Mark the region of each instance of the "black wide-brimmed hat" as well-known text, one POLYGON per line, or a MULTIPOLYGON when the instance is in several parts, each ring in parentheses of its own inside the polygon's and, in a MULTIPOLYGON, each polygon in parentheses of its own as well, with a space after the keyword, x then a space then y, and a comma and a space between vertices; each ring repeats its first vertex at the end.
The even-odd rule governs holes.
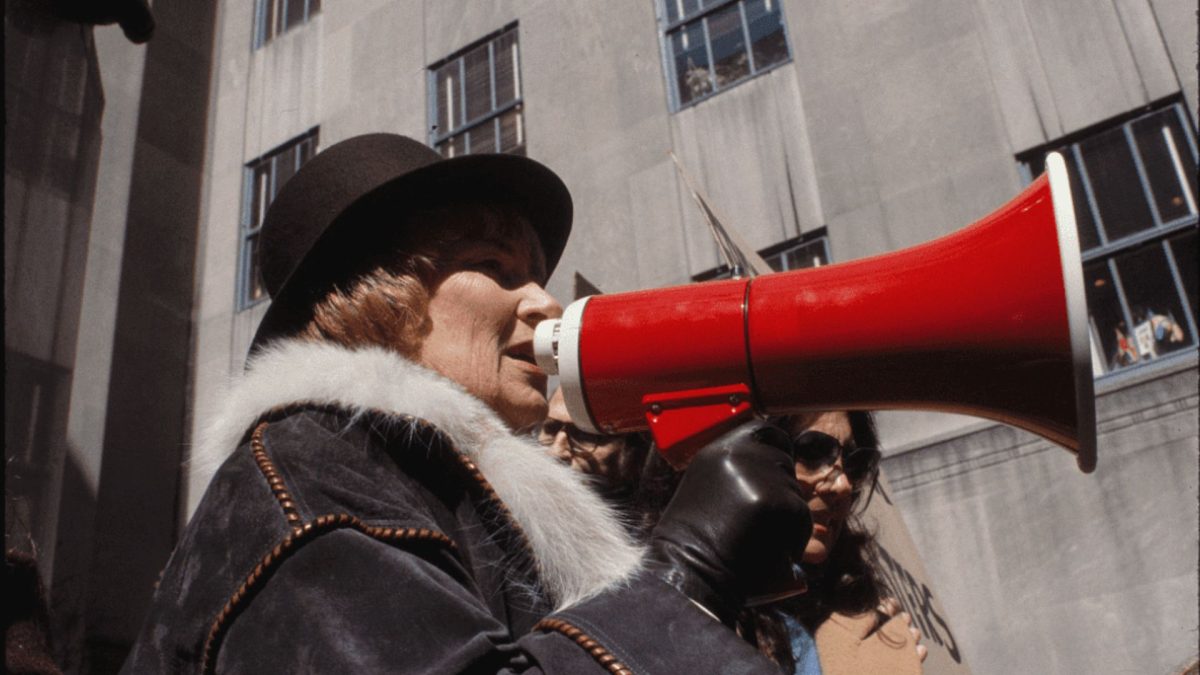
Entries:
POLYGON ((396 134, 378 133, 354 137, 332 145, 307 162, 280 190, 263 220, 258 253, 263 282, 272 300, 251 344, 251 354, 273 339, 294 334, 310 320, 312 308, 328 291, 359 268, 363 260, 384 250, 400 251, 407 237, 423 224, 403 217, 417 209, 463 203, 508 205, 524 215, 537 233, 545 256, 547 273, 552 272, 561 255, 571 229, 572 203, 567 187, 550 169, 532 159, 508 154, 477 154, 447 159, 418 141, 396 134))

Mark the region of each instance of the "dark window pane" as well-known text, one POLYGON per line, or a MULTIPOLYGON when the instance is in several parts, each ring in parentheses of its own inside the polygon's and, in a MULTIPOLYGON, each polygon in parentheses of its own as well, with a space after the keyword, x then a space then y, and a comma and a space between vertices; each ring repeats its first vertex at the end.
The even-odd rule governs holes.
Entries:
POLYGON ((501 36, 495 41, 494 52, 496 88, 496 106, 501 106, 519 97, 519 70, 517 40, 516 31, 511 31, 501 36))
POLYGON ((708 28, 718 88, 728 85, 748 75, 750 71, 740 12, 737 2, 714 13, 707 18, 708 28))
POLYGON ((296 146, 291 146, 277 155, 275 158, 275 183, 272 199, 278 195, 283 186, 296 172, 296 146))
POLYGON ((1200 310, 1197 306, 1197 287, 1198 281, 1197 270, 1198 260, 1197 241, 1198 235, 1194 228, 1171 239, 1170 244, 1176 265, 1183 283, 1194 321, 1199 319, 1200 310))
POLYGON ((443 134, 453 132, 461 123, 461 114, 457 111, 461 110, 461 97, 459 81, 460 60, 455 60, 437 69, 435 77, 436 81, 437 98, 435 105, 437 112, 437 134, 443 134))
POLYGON ((1072 200, 1076 217, 1081 249, 1085 251, 1100 245, 1100 239, 1097 232, 1095 220, 1092 214, 1092 209, 1082 182, 1078 164, 1075 158, 1075 154, 1067 147, 1060 151, 1065 160, 1071 186, 1072 200))
POLYGON ((1101 354, 1102 373, 1135 364, 1140 360, 1132 332, 1126 324, 1117 292, 1106 261, 1102 260, 1085 266, 1084 274, 1093 348, 1101 354))
POLYGON ((1115 258, 1122 285, 1133 323, 1133 334, 1140 358, 1146 360, 1189 346, 1193 341, 1186 327, 1186 316, 1161 243, 1155 242, 1115 258))
POLYGON ((1192 158, 1189 144, 1178 122, 1178 116, 1173 108, 1153 114, 1132 124, 1133 131, 1149 180, 1155 202, 1164 223, 1195 213, 1196 175, 1196 165, 1192 158))
POLYGON ((1080 149, 1098 208, 1101 222, 1110 242, 1152 227, 1153 222, 1136 169, 1131 151, 1122 128, 1117 128, 1080 143, 1080 149))
POLYGON ((525 148, 522 113, 519 107, 500 115, 500 151, 520 155, 525 155, 525 148))
POLYGON ((465 136, 460 134, 437 144, 436 149, 445 157, 449 158, 459 156, 466 154, 465 147, 465 136))
POLYGON ((802 269, 816 267, 829 263, 825 255, 825 249, 822 240, 817 240, 806 243, 784 252, 780 259, 781 266, 777 269, 788 270, 802 269))
POLYGON ((697 0, 665 0, 668 22, 673 22, 690 15, 696 12, 699 8, 697 0))
POLYGON ((488 45, 484 44, 468 53, 463 58, 465 70, 466 90, 465 94, 466 112, 466 120, 470 121, 488 113, 492 110, 491 89, 491 77, 488 45))
POLYGON ((468 132, 469 146, 469 152, 473 154, 484 153, 493 153, 497 151, 495 130, 496 118, 493 118, 472 129, 468 132))
POLYGON ((321 4, 320 0, 308 0, 308 18, 311 19, 313 15, 320 11, 321 4))
POLYGON ((699 21, 682 27, 671 35, 671 46, 680 103, 684 104, 709 93, 712 89, 708 68, 709 66, 704 38, 703 27, 699 21))
POLYGON ((745 8, 756 71, 786 60, 788 53, 779 8, 779 0, 746 0, 745 8))
POLYGON ((282 0, 284 8, 285 22, 283 30, 287 30, 304 22, 305 4, 304 0, 282 0))

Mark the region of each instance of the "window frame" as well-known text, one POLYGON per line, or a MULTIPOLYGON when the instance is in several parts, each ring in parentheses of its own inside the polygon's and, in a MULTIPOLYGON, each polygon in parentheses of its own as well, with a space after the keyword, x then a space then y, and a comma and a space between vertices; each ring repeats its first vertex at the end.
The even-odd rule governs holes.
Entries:
MULTIPOLYGON (((1165 361, 1190 357, 1200 346, 1199 319, 1194 313, 1171 241, 1200 225, 1200 196, 1194 192, 1176 156, 1173 168, 1189 196, 1190 214, 1164 221, 1133 129, 1135 124, 1154 115, 1173 112, 1185 136, 1183 147, 1174 147, 1175 152, 1190 151, 1193 163, 1200 163, 1196 128, 1181 98, 1175 96, 1146 105, 1016 155, 1018 169, 1024 183, 1029 185, 1036 177, 1033 167, 1044 163, 1044 156, 1053 151, 1068 152, 1085 197, 1085 205, 1075 204, 1076 209, 1087 208, 1095 228, 1098 244, 1081 251, 1081 265, 1085 267, 1102 260, 1113 284, 1122 319, 1127 327, 1136 327, 1130 300, 1116 262, 1122 255, 1144 251, 1156 244, 1167 264, 1176 297, 1182 308, 1190 344, 1164 355, 1116 368, 1104 361, 1103 372, 1094 373, 1094 380, 1100 382, 1148 368, 1165 361), (1117 129, 1121 131, 1130 154, 1151 219, 1150 227, 1122 236, 1111 238, 1106 230, 1081 148, 1085 142, 1117 129)), ((1092 310, 1089 308, 1089 339, 1095 352, 1097 339, 1092 310)))
MULTIPOLYGON (((784 256, 788 252, 819 243, 825 260, 820 265, 783 269, 776 269, 772 263, 772 270, 777 273, 811 268, 834 263, 831 252, 828 233, 826 227, 820 227, 804 233, 796 237, 774 244, 759 251, 759 255, 770 265, 774 257, 781 261, 787 260, 784 256)), ((732 270, 723 263, 718 266, 692 276, 692 282, 699 282, 728 279, 732 270)))
POLYGON ((288 32, 292 29, 309 23, 321 10, 321 0, 255 0, 252 39, 252 51, 258 50, 278 37, 288 32), (305 5, 301 20, 291 27, 286 26, 286 13, 288 5, 293 2, 301 2, 305 5), (271 14, 270 25, 267 24, 267 12, 269 6, 271 14))
MULTIPOLYGON (((783 12, 783 0, 773 0, 779 3, 780 25, 787 57, 760 69, 755 68, 753 51, 745 5, 746 0, 707 0, 712 3, 690 14, 682 16, 672 21, 668 20, 667 3, 673 0, 655 0, 656 17, 659 27, 660 55, 667 82, 668 105, 670 112, 674 113, 691 107, 792 62, 793 50, 789 31, 783 12), (712 42, 709 32, 707 18, 736 3, 747 53, 749 74, 723 86, 717 86, 714 74, 710 73, 711 91, 682 103, 678 85, 678 78, 671 50, 671 35, 696 22, 701 20, 709 69, 713 70, 712 42)), ((706 0, 695 0, 699 3, 706 0)))
MULTIPOLYGON (((493 137, 496 146, 488 152, 497 153, 502 133, 499 120, 506 114, 515 110, 519 115, 518 136, 520 140, 517 146, 523 156, 526 152, 524 106, 521 70, 523 61, 520 51, 519 22, 512 22, 457 50, 448 56, 428 65, 426 69, 428 134, 429 146, 437 150, 439 145, 457 137, 464 138, 464 155, 477 154, 472 151, 470 132, 481 127, 486 123, 494 124, 493 137), (439 128, 440 101, 438 87, 438 71, 454 62, 458 63, 458 91, 462 101, 466 100, 465 57, 485 44, 488 50, 489 90, 490 96, 489 111, 472 119, 461 119, 448 133, 439 128), (513 69, 513 86, 514 98, 506 103, 497 105, 497 74, 496 43, 511 32, 515 51, 515 61, 513 69)), ((462 105, 464 118, 467 105, 462 105)))
POLYGON ((290 139, 243 165, 243 190, 239 221, 239 246, 237 272, 237 280, 235 286, 235 311, 239 312, 249 309, 269 300, 269 294, 265 292, 258 298, 251 298, 250 293, 254 287, 252 249, 251 242, 261 234, 263 222, 256 214, 252 213, 255 202, 255 175, 264 164, 270 163, 267 191, 272 197, 259 208, 264 216, 281 186, 277 184, 278 176, 278 158, 286 152, 299 148, 305 143, 311 143, 311 152, 306 160, 300 161, 301 153, 295 153, 296 163, 292 171, 292 176, 307 161, 312 159, 319 151, 319 127, 314 127, 304 133, 290 139))

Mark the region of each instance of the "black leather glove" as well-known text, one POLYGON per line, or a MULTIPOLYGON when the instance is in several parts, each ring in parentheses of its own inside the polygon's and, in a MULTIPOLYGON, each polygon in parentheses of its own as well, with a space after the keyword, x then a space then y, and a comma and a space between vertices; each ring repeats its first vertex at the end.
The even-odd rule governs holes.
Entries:
POLYGON ((749 597, 779 593, 780 589, 797 586, 792 561, 798 562, 811 533, 811 517, 795 476, 790 437, 782 429, 757 421, 744 424, 716 439, 697 453, 680 482, 676 492, 649 538, 647 562, 649 570, 713 613, 726 625, 732 625, 737 613, 749 597))

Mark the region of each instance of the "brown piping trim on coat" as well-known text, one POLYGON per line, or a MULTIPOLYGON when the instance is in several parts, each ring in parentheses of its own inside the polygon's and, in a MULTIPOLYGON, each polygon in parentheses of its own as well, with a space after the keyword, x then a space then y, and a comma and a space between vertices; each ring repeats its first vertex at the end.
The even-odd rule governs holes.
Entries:
POLYGON ((366 535, 389 544, 399 545, 407 543, 428 544, 445 547, 454 554, 458 548, 446 534, 426 528, 397 528, 368 526, 358 518, 348 514, 332 514, 321 516, 298 527, 259 562, 241 585, 233 594, 213 622, 205 641, 202 652, 201 673, 211 673, 215 667, 215 656, 231 620, 244 608, 246 601, 256 593, 268 577, 280 563, 304 544, 321 535, 340 529, 354 529, 366 535))
POLYGON ((588 652, 599 665, 614 675, 633 675, 633 671, 622 663, 610 652, 595 640, 573 625, 563 620, 554 618, 544 618, 534 626, 533 631, 552 632, 557 632, 564 635, 588 652))
POLYGON ((298 533, 300 529, 301 517, 296 509, 295 504, 282 478, 277 471, 265 448, 263 439, 265 430, 270 422, 262 420, 255 428, 251 437, 250 444, 255 461, 266 479, 271 490, 282 510, 286 519, 294 534, 298 533))
MULTIPOLYGON (((387 418, 399 418, 415 427, 418 433, 435 435, 441 439, 477 486, 481 495, 491 503, 494 509, 507 523, 516 534, 525 553, 532 560, 536 560, 528 535, 472 459, 460 450, 450 437, 433 424, 422 418, 402 413, 391 413, 378 409, 368 408, 369 413, 387 418)), ((295 530, 302 518, 295 511, 295 505, 269 457, 262 440, 265 428, 272 421, 282 416, 306 409, 337 411, 337 407, 311 402, 296 402, 265 412, 259 419, 250 439, 255 458, 268 481, 275 496, 279 500, 290 525, 295 530)))
MULTIPOLYGON (((460 450, 450 437, 429 421, 409 414, 389 412, 374 408, 364 408, 366 412, 386 418, 399 418, 414 426, 418 433, 436 435, 452 450, 451 454, 456 458, 479 489, 481 495, 487 499, 517 535, 526 555, 532 560, 537 560, 525 531, 472 459, 460 450)), ((333 411, 339 410, 336 406, 314 402, 299 401, 274 408, 261 415, 251 437, 251 443, 257 461, 261 455, 266 463, 258 462, 265 475, 269 468, 278 477, 262 443, 262 432, 268 423, 282 416, 306 409, 333 411)), ((270 484, 287 515, 289 505, 294 511, 294 506, 283 484, 282 478, 278 478, 278 485, 287 501, 286 505, 276 489, 276 483, 270 484)), ((294 527, 301 521, 298 513, 294 521, 289 517, 289 524, 294 527)), ((268 475, 268 483, 273 478, 268 475)))

